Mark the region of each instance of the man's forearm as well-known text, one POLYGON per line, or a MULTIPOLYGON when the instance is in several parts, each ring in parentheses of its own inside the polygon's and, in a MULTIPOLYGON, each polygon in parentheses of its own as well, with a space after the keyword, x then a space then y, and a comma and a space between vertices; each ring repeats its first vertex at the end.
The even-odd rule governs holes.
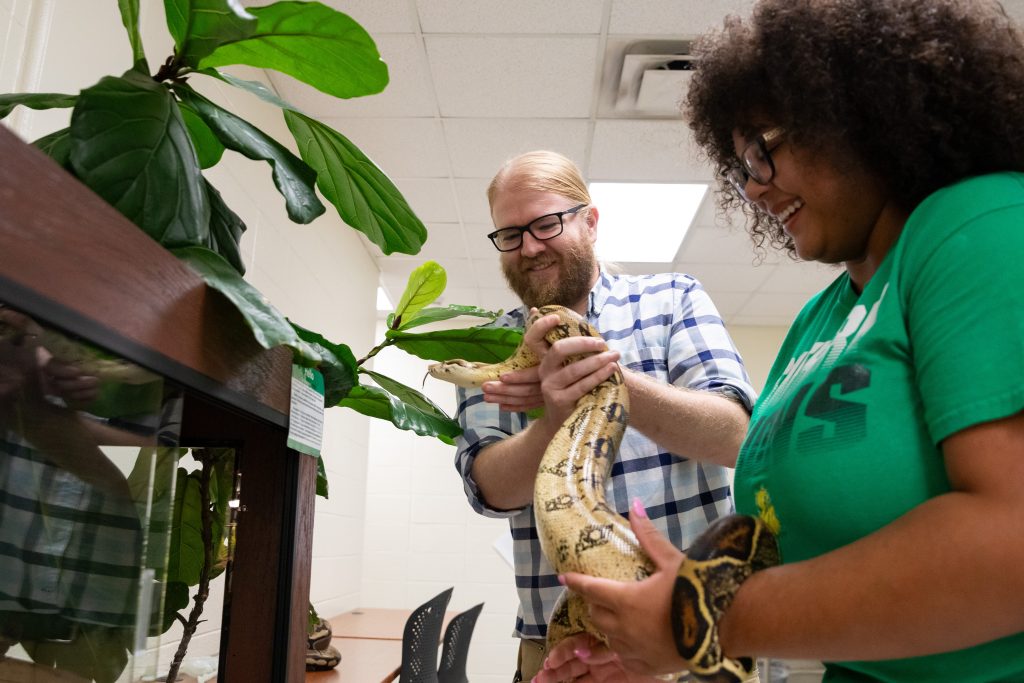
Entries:
POLYGON ((630 402, 630 425, 668 451, 684 457, 733 467, 749 423, 749 416, 745 408, 736 401, 712 392, 685 389, 660 382, 639 373, 624 371, 630 402))
POLYGON ((502 510, 521 508, 533 502, 533 489, 537 469, 544 452, 560 425, 550 425, 542 418, 534 421, 523 431, 499 442, 490 444, 478 453, 472 467, 472 476, 478 485, 483 499, 489 507, 502 510))

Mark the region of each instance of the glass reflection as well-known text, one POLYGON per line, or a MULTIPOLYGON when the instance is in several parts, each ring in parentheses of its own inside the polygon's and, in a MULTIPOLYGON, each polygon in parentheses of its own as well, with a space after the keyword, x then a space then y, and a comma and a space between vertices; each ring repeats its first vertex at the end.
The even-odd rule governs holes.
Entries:
POLYGON ((47 669, 58 669, 81 680, 102 682, 154 680, 155 657, 140 656, 153 648, 152 636, 163 632, 168 548, 171 534, 182 398, 181 393, 152 372, 63 334, 0 302, 0 680, 34 681, 47 669))

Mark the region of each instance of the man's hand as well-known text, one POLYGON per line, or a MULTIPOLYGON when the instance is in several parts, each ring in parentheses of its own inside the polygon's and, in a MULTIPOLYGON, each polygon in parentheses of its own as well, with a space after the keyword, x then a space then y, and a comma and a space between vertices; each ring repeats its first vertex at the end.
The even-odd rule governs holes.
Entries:
POLYGON ((485 401, 498 404, 502 410, 521 412, 544 406, 546 419, 554 424, 561 424, 575 408, 579 399, 613 374, 617 368, 618 352, 609 350, 602 339, 595 337, 572 337, 549 344, 544 337, 560 322, 558 316, 552 314, 539 319, 525 332, 524 343, 542 360, 538 366, 503 374, 500 381, 486 383, 482 386, 485 401), (573 358, 584 354, 593 354, 582 358, 573 358))
POLYGON ((69 408, 80 410, 84 409, 98 397, 99 393, 100 380, 94 376, 85 374, 75 365, 63 362, 51 357, 43 368, 45 385, 47 393, 57 396, 63 399, 69 408))
POLYGON ((581 683, 659 683, 662 679, 627 671, 618 656, 590 634, 582 633, 569 637, 561 642, 550 652, 545 661, 544 669, 533 679, 533 683, 558 683, 571 680, 581 683))

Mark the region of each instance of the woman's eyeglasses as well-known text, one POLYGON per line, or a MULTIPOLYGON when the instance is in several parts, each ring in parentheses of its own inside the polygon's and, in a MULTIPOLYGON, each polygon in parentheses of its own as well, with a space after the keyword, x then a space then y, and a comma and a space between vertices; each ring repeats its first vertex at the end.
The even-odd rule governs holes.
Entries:
POLYGON ((725 172, 725 177, 743 198, 750 202, 746 192, 746 185, 751 178, 760 185, 767 185, 774 178, 775 168, 771 155, 771 151, 778 147, 787 131, 781 127, 775 127, 759 135, 744 148, 739 158, 741 163, 725 172))

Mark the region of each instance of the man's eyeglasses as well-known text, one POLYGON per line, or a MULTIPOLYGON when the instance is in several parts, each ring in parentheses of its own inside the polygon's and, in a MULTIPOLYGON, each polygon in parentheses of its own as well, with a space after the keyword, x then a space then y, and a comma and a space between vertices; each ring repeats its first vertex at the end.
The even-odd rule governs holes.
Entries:
POLYGON ((749 201, 746 191, 747 182, 751 178, 759 184, 766 185, 774 178, 775 168, 770 152, 780 145, 786 130, 780 126, 769 130, 759 135, 744 148, 739 158, 741 164, 725 172, 726 178, 742 197, 749 201))
POLYGON ((560 235, 564 229, 563 216, 570 214, 575 214, 588 205, 584 203, 564 211, 556 212, 538 217, 525 226, 512 226, 499 229, 487 235, 497 249, 502 252, 512 251, 521 247, 523 239, 523 233, 528 232, 536 239, 542 241, 551 239, 560 235))

